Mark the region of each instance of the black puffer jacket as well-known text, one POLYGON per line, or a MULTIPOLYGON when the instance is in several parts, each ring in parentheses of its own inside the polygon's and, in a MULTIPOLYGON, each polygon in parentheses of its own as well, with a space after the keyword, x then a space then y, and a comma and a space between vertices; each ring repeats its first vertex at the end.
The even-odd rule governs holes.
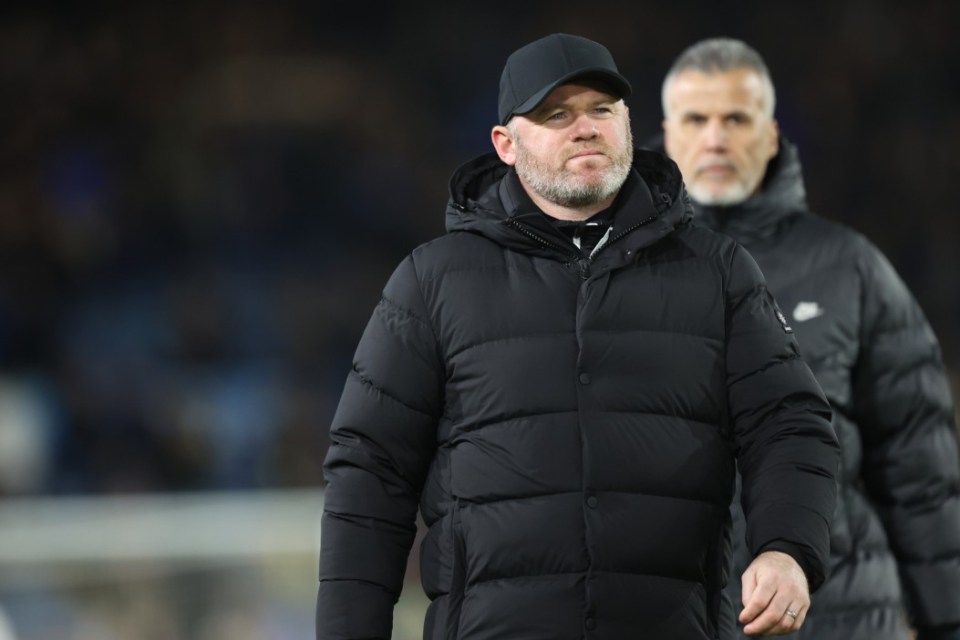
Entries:
MULTIPOLYGON (((834 424, 842 449, 841 488, 831 536, 830 576, 813 601, 808 621, 797 637, 821 640, 901 640, 909 637, 902 621, 902 600, 904 595, 914 624, 923 629, 920 638, 960 638, 960 472, 949 388, 935 337, 915 301, 884 256, 859 233, 808 213, 800 165, 795 148, 784 139, 779 156, 770 162, 762 192, 738 207, 723 208, 698 207, 698 222, 728 235, 746 247, 760 265, 769 286, 794 329, 802 351, 834 409, 834 424)), ((739 604, 738 584, 730 595, 739 604)), ((739 571, 748 555, 741 552, 739 571)))
POLYGON ((568 239, 523 197, 513 174, 493 155, 483 156, 454 174, 446 235, 417 249, 394 272, 364 334, 332 427, 322 533, 316 637, 324 639, 388 638, 419 506, 428 529, 421 551, 423 586, 431 600, 424 633, 427 639, 703 639, 719 637, 720 609, 736 452, 745 478, 753 551, 780 549, 797 556, 815 585, 821 580, 834 501, 837 450, 827 404, 777 314, 756 265, 744 250, 720 234, 692 227, 677 168, 659 154, 637 151, 633 173, 616 201, 613 237, 592 259, 580 258, 568 239))

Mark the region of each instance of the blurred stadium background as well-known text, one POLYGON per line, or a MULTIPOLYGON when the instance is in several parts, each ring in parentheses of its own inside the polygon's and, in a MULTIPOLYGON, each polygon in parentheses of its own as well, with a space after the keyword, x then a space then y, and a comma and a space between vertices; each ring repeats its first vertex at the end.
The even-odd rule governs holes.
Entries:
MULTIPOLYGON (((960 4, 949 0, 812 2, 569 2, 399 3, 222 1, 154 2, 125 3, 7 2, 0 11, 0 568, 0 640, 282 640, 312 637, 323 457, 328 426, 359 335, 393 266, 416 245, 442 232, 447 178, 457 164, 488 149, 499 75, 505 55, 521 44, 552 31, 579 33, 607 43, 636 89, 629 102, 638 141, 659 130, 659 84, 674 55, 695 39, 720 34, 744 38, 765 54, 778 88, 780 128, 800 146, 812 208, 861 230, 885 251, 916 294, 939 336, 951 371, 960 369, 960 272, 956 256, 960 227, 954 188, 960 173, 960 49, 955 40, 960 4)), ((414 551, 396 624, 397 640, 418 638, 422 606, 414 551)))

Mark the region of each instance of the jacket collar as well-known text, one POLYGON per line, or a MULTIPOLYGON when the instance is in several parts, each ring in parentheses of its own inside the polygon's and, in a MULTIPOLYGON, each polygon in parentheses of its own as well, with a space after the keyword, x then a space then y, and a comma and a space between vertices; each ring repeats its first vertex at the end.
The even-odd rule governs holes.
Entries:
POLYGON ((796 147, 781 136, 778 154, 769 161, 760 191, 740 204, 726 207, 695 204, 699 221, 710 228, 722 232, 744 244, 772 236, 783 221, 807 210, 806 197, 801 165, 796 147))
MULTIPOLYGON (((447 231, 468 231, 481 234, 509 248, 563 260, 573 259, 576 255, 566 238, 533 203, 516 181, 514 170, 501 162, 496 154, 488 153, 468 162, 455 171, 450 182, 450 197, 446 211, 447 231)), ((612 237, 621 248, 634 251, 655 242, 692 218, 692 208, 682 186, 682 180, 676 165, 659 153, 636 149, 629 177, 611 207, 614 224, 612 237)))
MULTIPOLYGON (((782 223, 793 216, 807 211, 806 195, 801 164, 796 146, 781 135, 778 154, 769 161, 759 192, 742 203, 731 206, 710 206, 693 202, 696 222, 714 230, 721 232, 744 244, 772 236, 782 223)), ((661 134, 652 138, 645 146, 663 152, 663 138, 661 134)))

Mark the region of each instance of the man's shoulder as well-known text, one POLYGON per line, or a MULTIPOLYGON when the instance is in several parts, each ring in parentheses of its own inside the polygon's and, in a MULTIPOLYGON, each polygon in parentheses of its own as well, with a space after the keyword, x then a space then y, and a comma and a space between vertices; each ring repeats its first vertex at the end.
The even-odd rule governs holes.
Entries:
POLYGON ((738 243, 729 236, 698 224, 685 224, 677 229, 677 239, 689 250, 700 257, 714 257, 729 256, 739 247, 738 243))
POLYGON ((440 273, 468 265, 476 265, 486 256, 492 256, 500 253, 499 245, 480 234, 467 231, 453 231, 429 240, 418 246, 412 251, 409 257, 414 263, 419 271, 425 274, 433 274, 440 273))
POLYGON ((444 260, 456 257, 465 251, 473 252, 478 251, 487 251, 499 246, 482 234, 469 231, 456 231, 449 232, 431 239, 419 245, 411 252, 417 259, 434 260, 444 260))
POLYGON ((826 218, 813 213, 809 213, 798 217, 794 228, 789 231, 792 236, 806 246, 815 247, 820 251, 830 253, 851 263, 859 262, 865 259, 871 260, 882 255, 881 250, 862 233, 842 222, 826 218))

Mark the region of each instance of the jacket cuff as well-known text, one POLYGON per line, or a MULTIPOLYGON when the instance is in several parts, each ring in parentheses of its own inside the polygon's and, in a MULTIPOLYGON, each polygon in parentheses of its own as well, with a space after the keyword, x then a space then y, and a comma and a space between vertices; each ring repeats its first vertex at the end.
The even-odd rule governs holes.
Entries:
POLYGON ((779 551, 791 556, 799 565, 807 579, 809 591, 812 594, 821 586, 825 578, 824 574, 816 569, 815 565, 810 560, 807 554, 804 553, 801 546, 780 540, 774 540, 761 547, 756 554, 757 556, 764 552, 771 551, 779 551))

